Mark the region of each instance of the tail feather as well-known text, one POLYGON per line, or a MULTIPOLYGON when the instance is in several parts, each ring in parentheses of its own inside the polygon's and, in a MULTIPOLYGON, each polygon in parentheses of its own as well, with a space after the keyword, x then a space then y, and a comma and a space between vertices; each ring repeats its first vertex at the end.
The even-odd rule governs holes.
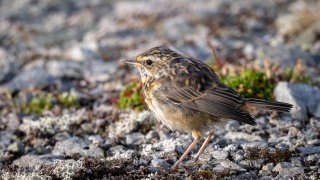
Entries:
POLYGON ((274 101, 270 101, 258 99, 249 98, 245 100, 245 108, 248 109, 268 110, 278 111, 283 112, 289 112, 293 106, 292 104, 282 102, 274 101))

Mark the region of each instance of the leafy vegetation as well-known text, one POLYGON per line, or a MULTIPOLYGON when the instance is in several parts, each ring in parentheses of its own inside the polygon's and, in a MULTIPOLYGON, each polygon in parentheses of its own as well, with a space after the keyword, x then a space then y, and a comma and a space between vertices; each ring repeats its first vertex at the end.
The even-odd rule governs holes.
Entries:
POLYGON ((37 114, 41 114, 46 110, 50 110, 57 102, 64 107, 68 108, 73 107, 77 107, 79 106, 79 102, 76 96, 72 95, 68 92, 64 92, 64 93, 59 94, 56 96, 52 96, 52 94, 44 95, 39 95, 35 96, 29 101, 22 103, 22 105, 18 106, 18 107, 22 112, 30 114, 32 113, 37 114))
POLYGON ((52 104, 51 97, 46 97, 40 96, 42 97, 36 97, 32 98, 32 99, 29 103, 23 104, 22 109, 23 112, 28 113, 42 114, 45 110, 49 110, 51 109, 53 105, 52 104))
POLYGON ((229 76, 222 75, 221 78, 222 82, 223 82, 238 92, 244 97, 249 98, 258 98, 262 99, 271 100, 273 99, 273 95, 272 95, 274 87, 273 83, 271 81, 266 75, 264 72, 258 70, 250 69, 242 69, 239 75, 237 76, 233 75, 229 76))
POLYGON ((68 107, 78 107, 79 105, 79 103, 77 97, 69 93, 65 92, 63 93, 58 95, 57 98, 58 102, 62 104, 63 106, 68 107))
POLYGON ((142 89, 142 82, 138 81, 133 81, 135 82, 132 82, 127 86, 125 88, 120 94, 118 103, 119 107, 123 109, 131 107, 132 108, 137 111, 140 111, 146 108, 146 105, 143 98, 142 89))

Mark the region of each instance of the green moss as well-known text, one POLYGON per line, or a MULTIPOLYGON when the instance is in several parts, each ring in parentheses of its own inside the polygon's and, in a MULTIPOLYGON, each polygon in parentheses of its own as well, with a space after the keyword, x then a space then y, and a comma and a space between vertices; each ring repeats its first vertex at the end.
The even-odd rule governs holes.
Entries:
POLYGON ((41 114, 46 110, 47 110, 51 109, 53 105, 52 106, 51 97, 33 97, 31 101, 28 103, 23 105, 22 107, 22 111, 26 113, 30 113, 41 114))
POLYGON ((57 98, 58 102, 62 104, 63 106, 68 107, 77 107, 79 106, 79 102, 77 97, 73 95, 69 94, 71 93, 64 92, 64 93, 58 95, 57 98))
POLYGON ((270 79, 268 79, 265 73, 261 71, 250 69, 242 69, 242 70, 239 76, 222 76, 221 79, 222 81, 233 89, 240 93, 243 97, 250 98, 256 98, 268 100, 272 100, 273 99, 273 95, 272 95, 274 87, 274 86, 270 79))
POLYGON ((119 101, 118 104, 120 108, 124 109, 129 107, 134 109, 138 111, 144 110, 146 106, 145 105, 142 92, 142 86, 141 82, 133 82, 126 86, 125 89, 120 93, 119 97, 119 101))
POLYGON ((290 68, 286 69, 285 69, 282 74, 283 78, 288 81, 292 83, 301 83, 311 85, 315 85, 317 84, 312 81, 311 77, 304 73, 299 74, 295 73, 293 69, 288 69, 290 68))

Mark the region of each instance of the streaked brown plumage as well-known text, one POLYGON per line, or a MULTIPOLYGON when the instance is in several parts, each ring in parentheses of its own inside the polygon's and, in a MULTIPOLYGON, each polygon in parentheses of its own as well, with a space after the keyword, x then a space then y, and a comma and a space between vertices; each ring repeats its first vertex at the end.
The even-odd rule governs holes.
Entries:
POLYGON ((213 129, 222 125, 230 119, 236 120, 248 124, 253 125, 257 124, 250 114, 248 110, 257 109, 281 111, 290 111, 292 105, 286 103, 256 99, 247 99, 243 98, 236 92, 226 85, 222 83, 212 69, 202 62, 191 58, 185 57, 163 46, 153 48, 139 55, 132 61, 126 62, 136 66, 139 70, 142 78, 145 100, 151 111, 153 111, 157 119, 173 130, 177 130, 191 132, 194 138, 193 142, 184 154, 174 166, 176 169, 191 150, 200 140, 203 132, 210 132, 208 137, 197 154, 195 160, 196 161, 203 151, 213 135, 213 129))

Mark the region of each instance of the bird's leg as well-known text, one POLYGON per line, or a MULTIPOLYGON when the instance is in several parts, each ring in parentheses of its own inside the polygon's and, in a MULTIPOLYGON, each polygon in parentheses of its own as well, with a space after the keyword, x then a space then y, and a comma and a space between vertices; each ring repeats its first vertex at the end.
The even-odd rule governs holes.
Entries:
POLYGON ((174 165, 172 168, 173 169, 177 169, 175 168, 179 167, 179 165, 187 156, 194 147, 200 140, 202 132, 200 131, 198 131, 194 130, 193 132, 192 130, 192 135, 194 139, 194 141, 192 143, 181 157, 174 165))
POLYGON ((195 158, 194 157, 194 162, 196 162, 205 149, 211 139, 214 134, 213 130, 212 132, 210 132, 208 136, 199 150, 195 158))

